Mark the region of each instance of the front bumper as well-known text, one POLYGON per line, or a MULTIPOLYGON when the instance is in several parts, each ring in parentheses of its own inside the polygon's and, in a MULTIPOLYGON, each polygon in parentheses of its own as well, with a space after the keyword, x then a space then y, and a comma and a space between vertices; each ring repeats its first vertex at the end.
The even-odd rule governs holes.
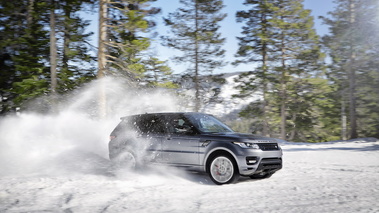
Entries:
POLYGON ((261 172, 268 173, 272 173, 282 169, 282 150, 272 151, 264 151, 258 150, 260 151, 251 151, 237 157, 237 162, 239 170, 240 175, 245 176, 250 176, 254 174, 263 173, 261 172))

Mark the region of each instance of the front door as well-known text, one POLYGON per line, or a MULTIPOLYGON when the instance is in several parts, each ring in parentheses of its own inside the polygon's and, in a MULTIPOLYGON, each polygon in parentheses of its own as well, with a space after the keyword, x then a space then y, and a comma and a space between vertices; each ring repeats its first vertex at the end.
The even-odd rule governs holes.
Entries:
POLYGON ((166 121, 167 127, 167 136, 162 141, 162 161, 169 164, 173 164, 179 166, 185 166, 198 165, 200 164, 199 155, 200 138, 194 131, 193 127, 186 118, 178 115, 171 115, 173 116, 168 116, 166 121))

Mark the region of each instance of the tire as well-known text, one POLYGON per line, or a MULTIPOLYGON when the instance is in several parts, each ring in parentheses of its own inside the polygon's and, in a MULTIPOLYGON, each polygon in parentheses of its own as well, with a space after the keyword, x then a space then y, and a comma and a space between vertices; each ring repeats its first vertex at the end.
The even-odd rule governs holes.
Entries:
POLYGON ((234 182, 238 179, 239 175, 238 168, 237 168, 235 160, 231 157, 227 155, 223 154, 219 155, 217 155, 210 160, 207 170, 208 170, 210 178, 215 184, 220 185, 225 184, 229 184, 234 182))
POLYGON ((116 163, 117 168, 125 170, 136 170, 137 166, 137 160, 136 156, 132 151, 126 150, 121 153, 115 158, 114 159, 115 165, 116 163))

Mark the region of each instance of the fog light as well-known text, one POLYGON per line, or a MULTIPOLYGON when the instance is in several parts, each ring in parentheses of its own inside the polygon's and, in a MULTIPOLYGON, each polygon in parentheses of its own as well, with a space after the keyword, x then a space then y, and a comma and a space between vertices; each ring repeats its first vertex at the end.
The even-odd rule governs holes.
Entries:
POLYGON ((256 163, 256 160, 248 160, 249 165, 250 164, 252 164, 256 163))
POLYGON ((257 157, 246 157, 246 161, 247 165, 252 165, 258 162, 258 161, 257 157))

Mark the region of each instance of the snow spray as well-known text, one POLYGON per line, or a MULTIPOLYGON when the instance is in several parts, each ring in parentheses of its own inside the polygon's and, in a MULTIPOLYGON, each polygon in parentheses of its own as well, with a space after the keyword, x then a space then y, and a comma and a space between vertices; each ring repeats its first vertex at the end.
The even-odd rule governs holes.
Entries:
MULTIPOLYGON (((112 78, 105 78, 92 82, 80 90, 73 91, 62 103, 58 104, 57 112, 53 114, 26 112, 22 112, 17 115, 3 117, 0 121, 0 163, 0 175, 40 173, 52 173, 63 170, 74 170, 91 165, 92 162, 82 163, 86 161, 94 161, 96 155, 97 162, 108 163, 108 148, 109 134, 120 120, 120 117, 138 113, 175 111, 180 110, 177 98, 168 90, 150 89, 140 90, 122 81, 112 78), (106 99, 105 105, 107 113, 105 118, 99 120, 97 108, 100 83, 104 92, 106 99)), ((35 108, 40 106, 31 104, 35 108)))

